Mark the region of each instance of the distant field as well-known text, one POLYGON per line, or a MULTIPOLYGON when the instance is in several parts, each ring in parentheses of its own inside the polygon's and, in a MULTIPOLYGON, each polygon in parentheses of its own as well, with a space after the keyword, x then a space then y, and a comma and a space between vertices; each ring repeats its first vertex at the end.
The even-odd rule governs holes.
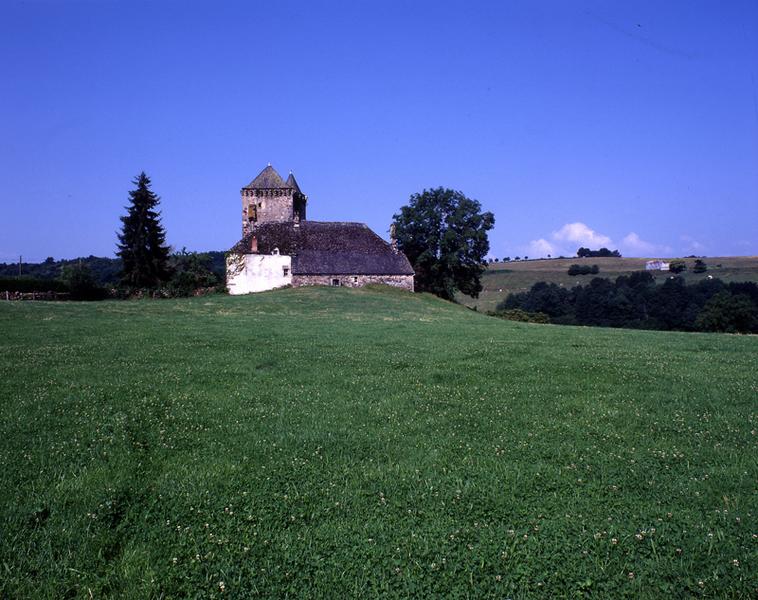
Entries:
MULTIPOLYGON (((534 283, 541 281, 553 282, 569 287, 589 282, 593 277, 603 277, 612 278, 638 270, 644 270, 647 258, 574 258, 568 259, 515 261, 490 264, 482 280, 484 290, 476 300, 461 296, 459 300, 464 304, 482 311, 490 311, 509 294, 529 290, 534 283), (600 269, 599 275, 568 276, 567 271, 571 264, 597 264, 600 269)), ((684 259, 689 269, 682 274, 690 282, 699 280, 710 275, 726 281, 758 281, 758 257, 708 257, 703 259, 708 267, 707 273, 697 274, 691 272, 695 259, 684 259)), ((662 282, 672 273, 657 271, 651 271, 658 281, 662 282)))
POLYGON ((182 300, 52 304, 0 302, 0 598, 358 597, 481 598, 755 598, 758 584, 758 337, 654 332, 521 324, 495 319, 425 295, 390 291, 325 288, 284 290, 247 297, 220 296, 182 300))

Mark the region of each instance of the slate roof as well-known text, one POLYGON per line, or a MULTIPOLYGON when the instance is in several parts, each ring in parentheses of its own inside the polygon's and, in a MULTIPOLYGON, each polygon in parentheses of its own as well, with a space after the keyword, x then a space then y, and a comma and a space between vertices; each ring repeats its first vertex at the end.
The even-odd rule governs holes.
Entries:
POLYGON ((298 193, 302 194, 302 193, 292 172, 290 172, 285 184, 287 187, 291 187, 292 188, 298 193))
POLYGON ((287 185, 275 169, 270 164, 262 170, 260 174, 243 189, 279 189, 292 187, 293 186, 287 185))
POLYGON ((229 252, 240 254, 251 254, 252 237, 256 237, 258 254, 272 254, 276 247, 280 254, 292 256, 292 275, 413 275, 414 271, 404 254, 393 251, 390 245, 362 223, 302 221, 298 228, 292 222, 280 223, 265 223, 258 226, 235 245, 229 252))

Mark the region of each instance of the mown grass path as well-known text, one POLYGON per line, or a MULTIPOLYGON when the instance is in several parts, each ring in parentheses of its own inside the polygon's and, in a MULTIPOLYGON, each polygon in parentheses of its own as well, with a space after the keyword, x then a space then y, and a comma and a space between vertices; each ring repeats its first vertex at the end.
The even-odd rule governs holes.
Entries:
POLYGON ((539 326, 501 321, 425 296, 378 290, 296 289, 250 296, 138 302, 0 304, 0 597, 420 597, 756 597, 758 586, 758 341, 755 337, 539 326))

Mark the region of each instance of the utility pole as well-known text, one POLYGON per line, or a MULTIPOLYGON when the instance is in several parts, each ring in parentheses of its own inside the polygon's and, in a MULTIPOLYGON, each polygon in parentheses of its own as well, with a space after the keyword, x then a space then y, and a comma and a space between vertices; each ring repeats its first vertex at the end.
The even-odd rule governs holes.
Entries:
POLYGON ((19 277, 21 277, 22 273, 22 255, 20 255, 19 258, 19 277))

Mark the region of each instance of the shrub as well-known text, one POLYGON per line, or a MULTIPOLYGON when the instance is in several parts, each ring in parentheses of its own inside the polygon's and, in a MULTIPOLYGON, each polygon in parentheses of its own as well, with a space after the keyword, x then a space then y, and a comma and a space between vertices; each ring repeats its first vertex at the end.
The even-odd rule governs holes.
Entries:
POLYGON ((192 296, 196 290, 216 287, 220 282, 218 277, 211 269, 210 257, 206 254, 200 254, 183 250, 171 256, 169 262, 172 273, 166 289, 169 296, 174 297, 192 296))
POLYGON ((98 300, 103 300, 107 295, 106 290, 97 283, 89 267, 85 264, 74 264, 64 266, 62 272, 61 279, 70 293, 71 300, 83 300, 87 301, 98 300))
POLYGON ((568 275, 572 276, 594 274, 599 274, 599 268, 596 264, 591 266, 587 265, 572 264, 567 271, 568 275))
POLYGON ((550 323, 549 317, 544 313, 539 312, 535 313, 524 311, 520 309, 510 309, 493 313, 494 316, 508 320, 523 322, 546 324, 550 323))

